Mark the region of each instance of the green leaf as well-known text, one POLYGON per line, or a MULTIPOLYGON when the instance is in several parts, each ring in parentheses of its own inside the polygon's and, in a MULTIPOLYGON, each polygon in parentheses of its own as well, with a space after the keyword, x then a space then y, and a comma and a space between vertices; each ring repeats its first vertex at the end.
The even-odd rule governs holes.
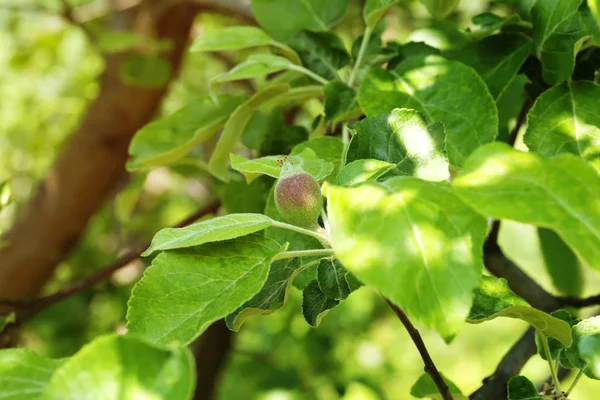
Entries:
POLYGON ((226 182, 229 180, 228 173, 228 168, 229 158, 242 134, 248 122, 256 110, 264 103, 290 90, 288 85, 283 84, 268 87, 256 93, 248 100, 235 109, 225 124, 220 138, 213 152, 208 164, 209 170, 216 177, 226 182))
POLYGON ((319 286, 319 283, 315 280, 313 280, 304 288, 303 293, 302 310, 305 320, 313 327, 318 327, 322 319, 326 316, 329 311, 339 304, 339 301, 331 299, 325 295, 319 286))
POLYGON ((394 172, 400 175, 416 176, 423 179, 437 181, 445 180, 449 177, 448 162, 444 152, 444 129, 441 123, 428 124, 422 116, 416 110, 402 109, 395 109, 389 113, 366 118, 356 123, 352 128, 354 134, 350 143, 347 155, 348 162, 369 158, 396 164, 394 172))
POLYGON ((5 315, 1 315, 0 318, 0 334, 6 327, 6 326, 12 323, 16 322, 16 316, 14 312, 9 313, 11 314, 5 315))
POLYGON ((482 214, 495 219, 509 219, 552 229, 592 268, 600 271, 600 205, 598 194, 600 190, 600 176, 587 162, 569 154, 560 155, 547 159, 535 154, 520 152, 503 143, 495 143, 483 146, 472 154, 459 175, 454 181, 455 191, 462 199, 482 214))
POLYGON ((295 35, 289 42, 290 46, 298 53, 304 66, 309 69, 328 80, 332 80, 338 77, 337 71, 349 63, 349 56, 341 39, 334 32, 318 32, 302 31, 295 35))
POLYGON ((192 399, 196 380, 195 373, 194 360, 190 350, 184 347, 172 350, 156 347, 129 336, 116 336, 112 335, 98 338, 84 347, 74 356, 63 363, 55 372, 42 396, 42 400, 86 399, 101 398, 107 400, 114 400, 140 398, 173 399, 192 399))
POLYGON ((231 27, 226 27, 210 33, 201 35, 194 40, 190 47, 190 52, 203 52, 239 50, 255 47, 265 46, 269 46, 273 41, 269 35, 259 28, 251 26, 235 26, 231 27))
POLYGON ((600 172, 600 115, 597 111, 600 97, 600 85, 589 81, 577 81, 561 84, 550 89, 540 95, 528 115, 528 126, 523 140, 531 150, 546 156, 551 156, 562 153, 569 153, 577 155, 590 162, 596 170, 600 172))
POLYGON ((487 12, 474 16, 471 22, 481 27, 471 33, 472 37, 480 38, 491 34, 504 27, 520 23, 521 19, 518 14, 514 14, 504 17, 491 13, 487 12))
POLYGON ((252 5, 253 13, 256 19, 269 35, 279 41, 286 41, 295 34, 303 30, 320 31, 327 31, 331 25, 338 21, 343 15, 350 0, 330 0, 326 1, 318 0, 252 0, 252 5))
POLYGON ((129 147, 129 153, 131 157, 127 164, 127 169, 131 171, 173 164, 182 158, 198 144, 210 138, 223 127, 227 119, 235 109, 242 101, 241 97, 221 96, 217 104, 208 97, 194 100, 173 114, 148 124, 136 133, 129 147))
POLYGON ((147 45, 150 41, 148 37, 131 32, 125 31, 110 31, 104 32, 98 37, 98 48, 104 52, 111 53, 121 52, 134 49, 137 47, 147 45))
POLYGON ((555 287, 561 292, 569 296, 577 297, 582 294, 584 282, 582 267, 576 255, 566 243, 562 240, 560 236, 550 229, 538 228, 537 232, 540 242, 543 257, 546 270, 550 276, 555 287))
POLYGON ((141 256, 147 256, 157 251, 161 251, 186 248, 197 246, 205 243, 216 242, 232 239, 260 231, 272 225, 272 219, 262 214, 252 214, 234 214, 218 217, 192 224, 182 228, 165 228, 156 233, 149 248, 141 256))
POLYGON ((536 54, 542 63, 544 80, 549 84, 556 84, 569 79, 574 70, 577 47, 584 34, 580 24, 580 16, 578 12, 581 0, 545 0, 535 2, 531 10, 533 29, 533 40, 536 54))
POLYGON ((355 90, 344 83, 339 81, 330 81, 324 88, 325 97, 324 108, 326 121, 331 121, 336 124, 349 118, 349 117, 362 112, 359 108, 355 90))
POLYGON ((413 108, 422 113, 429 122, 443 122, 446 133, 446 149, 450 163, 455 166, 461 166, 468 155, 481 144, 492 142, 497 135, 498 123, 497 108, 485 84, 475 71, 461 63, 447 60, 438 56, 417 56, 408 58, 391 71, 376 69, 367 74, 360 85, 358 97, 360 104, 368 117, 387 113, 398 107, 413 108))
POLYGON ((500 141, 507 142, 510 136, 510 134, 521 111, 526 100, 527 94, 525 89, 526 85, 529 81, 527 77, 523 74, 518 74, 503 92, 496 102, 498 110, 499 126, 499 132, 496 141, 500 141))
POLYGON ((254 180, 251 184, 247 184, 245 180, 232 181, 219 190, 219 195, 222 201, 223 208, 230 214, 235 213, 263 213, 268 195, 273 181, 269 177, 265 177, 254 180))
POLYGON ((247 79, 251 79, 264 76, 272 73, 290 69, 294 64, 287 58, 267 53, 251 54, 245 61, 237 65, 229 71, 216 76, 210 80, 213 89, 222 83, 232 81, 247 79))
POLYGON ((232 313, 225 318, 228 327, 234 331, 238 331, 244 322, 251 316, 272 313, 284 306, 287 300, 290 288, 294 279, 304 269, 301 258, 293 258, 289 259, 277 260, 271 265, 268 277, 260 291, 232 313))
POLYGON ((169 343, 175 341, 181 343, 189 343, 205 330, 215 321, 228 315, 254 296, 262 287, 267 278, 273 257, 284 249, 276 242, 257 233, 240 238, 191 248, 166 251, 155 258, 142 279, 134 288, 128 306, 127 327, 130 332, 156 343, 169 343))
POLYGON ((292 156, 299 155, 304 152, 308 148, 315 152, 317 158, 327 161, 333 164, 334 168, 326 179, 327 180, 332 180, 339 172, 343 149, 343 145, 340 139, 335 137, 317 137, 296 145, 290 154, 292 156))
POLYGON ((12 201, 12 193, 11 180, 7 180, 0 183, 0 211, 5 207, 9 205, 12 201))
POLYGON ((367 27, 372 28, 374 27, 386 11, 392 6, 400 0, 366 0, 363 11, 363 18, 367 27))
POLYGON ((337 176, 335 181, 336 185, 343 186, 351 186, 370 181, 374 181, 381 177, 396 167, 396 165, 387 162, 374 159, 360 159, 351 162, 344 167, 337 176))
MULTIPOLYGON (((560 359, 562 364, 567 368, 572 368, 572 366, 567 366, 568 362, 563 352, 567 347, 557 340, 549 336, 547 339, 551 357, 554 361, 560 359)), ((571 313, 564 309, 560 309, 551 313, 550 315, 567 323, 571 328, 581 321, 577 320, 571 313)), ((542 337, 539 332, 536 332, 536 343, 538 355, 543 359, 547 360, 546 352, 544 348, 542 337)))
MULTIPOLYGON (((423 373, 412 387, 410 393, 413 397, 420 398, 426 398, 434 400, 443 400, 443 399, 437 387, 428 373, 423 373)), ((468 400, 468 397, 463 395, 458 387, 446 377, 442 375, 443 378, 448 387, 451 394, 455 400, 468 400)))
POLYGON ((582 320, 571 328, 573 340, 573 345, 569 348, 565 349, 564 353, 572 368, 582 369, 587 376, 592 379, 600 380, 596 364, 600 361, 600 352, 598 346, 598 341, 600 338, 600 317, 596 316, 582 320))
MULTIPOLYGON (((235 154, 231 154, 231 164, 232 168, 242 173, 246 178, 248 183, 252 182, 253 180, 262 175, 267 175, 278 179, 282 167, 278 163, 284 156, 270 156, 253 159, 247 159, 241 156, 235 154)), ((294 165, 298 166, 315 177, 320 182, 330 175, 334 168, 333 164, 318 158, 313 150, 309 148, 305 148, 302 152, 288 157, 294 165)))
POLYGON ((588 0, 587 3, 592 14, 598 26, 600 27, 600 1, 596 0, 588 0))
POLYGON ((427 8, 431 15, 438 19, 442 19, 449 15, 456 7, 460 0, 420 0, 421 3, 427 8))
POLYGON ((459 61, 473 68, 483 79, 493 97, 497 100, 515 77, 521 67, 529 55, 532 45, 531 39, 523 35, 509 34, 501 34, 491 36, 470 44, 458 50, 450 51, 443 54, 450 59, 459 61))
POLYGON ((346 275, 348 272, 338 260, 324 259, 319 264, 317 268, 317 276, 319 287, 324 294, 331 299, 336 300, 343 300, 347 298, 351 291, 348 283, 346 280, 346 275))
POLYGON ((338 187, 326 184, 324 190, 327 200, 331 239, 336 255, 344 266, 353 273, 364 283, 379 291, 404 310, 410 318, 420 321, 437 331, 448 342, 456 335, 468 314, 472 300, 472 289, 478 285, 482 263, 482 246, 487 227, 485 219, 478 215, 454 195, 447 184, 432 183, 411 177, 396 177, 381 183, 371 183, 352 188, 338 187))
POLYGON ((508 400, 543 400, 543 396, 539 395, 535 386, 529 379, 523 376, 515 376, 510 379, 508 383, 508 400))
POLYGON ((153 88, 159 88, 165 85, 169 80, 171 76, 171 64, 165 59, 158 56, 137 54, 131 56, 120 65, 120 76, 124 83, 129 85, 153 88))
POLYGON ((562 320, 532 307, 524 300, 512 292, 509 288, 505 279, 497 278, 483 275, 480 287, 474 290, 475 294, 472 307, 468 317, 467 321, 471 323, 480 323, 500 317, 504 317, 523 320, 535 327, 538 331, 549 337, 557 339, 567 347, 571 346, 572 340, 569 324, 562 320))
POLYGON ((64 360, 54 360, 46 358, 28 349, 4 349, 0 351, 0 397, 4 400, 31 400, 39 397, 47 386, 54 372, 61 364, 64 360))

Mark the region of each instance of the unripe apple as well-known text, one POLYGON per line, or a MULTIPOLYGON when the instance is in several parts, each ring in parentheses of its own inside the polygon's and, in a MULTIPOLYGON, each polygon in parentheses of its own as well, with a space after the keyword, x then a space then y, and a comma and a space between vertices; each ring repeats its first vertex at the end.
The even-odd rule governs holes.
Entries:
POLYGON ((277 209, 283 218, 289 223, 301 227, 309 229, 314 229, 318 228, 317 221, 323 205, 323 199, 319 184, 315 178, 301 168, 292 164, 291 160, 284 158, 282 161, 282 169, 274 190, 274 198, 277 209))

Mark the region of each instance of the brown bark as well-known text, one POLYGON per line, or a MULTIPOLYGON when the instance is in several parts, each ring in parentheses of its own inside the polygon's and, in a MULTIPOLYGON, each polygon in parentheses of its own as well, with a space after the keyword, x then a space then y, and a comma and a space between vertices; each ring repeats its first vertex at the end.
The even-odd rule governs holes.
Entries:
MULTIPOLYGON (((119 68, 127 54, 107 56, 105 70, 100 79, 100 91, 97 97, 91 104, 77 131, 71 136, 45 180, 40 183, 33 198, 26 206, 12 228, 2 239, 8 245, 0 250, 0 298, 24 299, 35 297, 53 273, 59 262, 64 259, 75 244, 90 218, 111 192, 123 174, 129 142, 136 131, 152 119, 166 91, 166 87, 151 89, 125 85, 119 78, 119 68)), ((135 25, 138 32, 154 31, 158 38, 171 40, 174 46, 166 56, 171 64, 173 72, 178 71, 186 46, 197 7, 187 3, 174 4, 159 15, 152 8, 153 2, 148 2, 148 9, 139 8, 145 26, 135 25)))

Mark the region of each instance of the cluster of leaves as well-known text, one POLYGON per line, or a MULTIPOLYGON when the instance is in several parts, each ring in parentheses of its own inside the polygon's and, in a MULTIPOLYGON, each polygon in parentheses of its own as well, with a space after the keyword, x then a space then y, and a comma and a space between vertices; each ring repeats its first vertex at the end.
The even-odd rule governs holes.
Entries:
MULTIPOLYGON (((443 50, 420 43, 382 43, 383 15, 396 0, 367 0, 363 11, 365 30, 348 51, 340 37, 330 28, 343 16, 349 0, 320 1, 252 0, 252 7, 260 27, 233 27, 197 38, 191 52, 264 49, 211 81, 212 95, 193 101, 176 112, 142 128, 131 143, 129 169, 136 172, 186 162, 192 149, 219 134, 208 161, 195 163, 240 197, 249 192, 263 194, 265 202, 248 205, 224 196, 228 214, 179 229, 165 229, 156 234, 145 256, 157 255, 133 291, 127 311, 127 335, 98 338, 68 360, 48 360, 26 350, 0 351, 2 376, 32 377, 28 380, 9 380, 14 399, 37 394, 43 399, 73 397, 115 379, 114 393, 148 392, 164 398, 185 399, 192 395, 192 362, 185 346, 221 318, 235 331, 252 315, 272 313, 284 306, 293 285, 303 291, 302 315, 315 328, 329 311, 363 285, 372 288, 403 309, 410 318, 438 332, 449 344, 466 322, 475 324, 499 317, 522 319, 537 329, 539 350, 555 373, 555 362, 599 380, 600 317, 579 321, 563 309, 550 315, 534 308, 510 290, 504 280, 483 275, 483 246, 490 218, 512 220, 540 227, 540 237, 551 249, 569 249, 573 263, 550 269, 558 290, 574 296, 582 293, 577 278, 584 266, 600 272, 600 119, 594 106, 600 96, 597 77, 600 35, 596 2, 542 0, 517 2, 518 14, 482 14, 472 21, 479 28, 457 34, 462 40, 443 50), (274 203, 272 185, 282 170, 278 161, 284 154, 320 182, 327 204, 322 220, 324 233, 296 227, 283 221, 274 203), (513 103, 526 106, 533 101, 523 139, 530 152, 515 150, 507 133, 509 121, 517 116, 513 103), (283 115, 303 104, 322 100, 322 113, 308 126, 285 125, 283 115), (260 83, 253 95, 220 94, 222 86, 241 79, 260 83)), ((526 377, 514 377, 509 384, 510 400, 543 398, 526 377)), ((437 19, 449 15, 458 1, 421 1, 437 19)), ((411 390, 414 397, 436 397, 436 389, 428 376, 422 376, 411 390)), ((459 389, 450 384, 454 398, 464 398, 459 389)))

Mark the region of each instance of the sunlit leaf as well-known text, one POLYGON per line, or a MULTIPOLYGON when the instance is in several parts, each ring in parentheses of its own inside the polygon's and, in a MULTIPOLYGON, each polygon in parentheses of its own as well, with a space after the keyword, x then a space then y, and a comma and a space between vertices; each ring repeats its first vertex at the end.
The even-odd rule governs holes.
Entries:
POLYGON ((532 307, 524 300, 512 292, 507 285, 506 280, 488 276, 483 276, 480 286, 476 289, 472 307, 467 320, 471 323, 479 323, 500 317, 504 317, 523 320, 535 327, 538 331, 549 337, 555 338, 568 347, 572 342, 569 324, 562 320, 532 307))
POLYGON ((358 95, 359 103, 368 117, 388 113, 398 107, 415 109, 424 115, 428 122, 443 122, 446 134, 446 150, 451 165, 461 166, 469 154, 480 145, 493 141, 497 135, 498 123, 497 108, 485 84, 475 71, 461 63, 447 60, 438 56, 416 56, 406 59, 391 71, 376 69, 371 71, 363 80, 360 86, 358 95))
POLYGON ((486 230, 486 220, 478 215, 455 196, 447 185, 429 182, 411 177, 396 177, 380 183, 371 183, 351 188, 326 185, 323 190, 327 198, 327 205, 333 248, 341 263, 366 285, 373 287, 403 309, 409 317, 435 329, 446 341, 450 341, 460 329, 471 308, 472 290, 478 285, 482 262, 481 250, 486 230))
POLYGON ((586 376, 592 379, 600 380, 600 372, 597 365, 600 364, 600 317, 596 316, 591 318, 584 319, 572 327, 573 345, 569 348, 564 350, 565 355, 572 368, 583 369, 586 376))
POLYGON ((320 160, 321 159, 330 162, 334 168, 326 179, 327 180, 332 180, 336 176, 340 169, 343 145, 340 139, 336 137, 317 137, 301 143, 294 147, 290 155, 292 156, 299 155, 304 152, 307 148, 312 150, 320 160))
POLYGON ((600 116, 597 105, 600 104, 600 85, 589 81, 575 81, 556 86, 546 91, 539 96, 528 115, 528 126, 524 139, 529 149, 545 156, 551 156, 562 153, 571 153, 588 160, 600 173, 600 116))
POLYGON ((223 242, 212 243, 190 248, 166 251, 155 258, 142 279, 135 286, 128 304, 127 323, 128 331, 156 343, 189 343, 206 329, 211 323, 230 314, 260 291, 267 278, 273 257, 282 250, 281 246, 273 240, 257 234, 247 236, 223 242))
POLYGON ((447 179, 449 175, 448 162, 444 150, 444 129, 441 123, 428 124, 417 111, 406 109, 395 109, 389 113, 366 118, 356 123, 352 128, 354 132, 347 154, 347 162, 351 162, 361 159, 370 158, 396 164, 394 172, 400 175, 416 176, 428 180, 439 181, 447 179))
POLYGON ((206 243, 223 241, 247 235, 264 229, 272 225, 272 219, 262 214, 231 214, 203 221, 181 228, 165 228, 156 233, 149 248, 141 256, 147 256, 157 251, 169 250, 193 247, 206 243))
POLYGON ((47 386, 54 372, 61 364, 64 360, 54 360, 46 358, 28 349, 18 349, 6 349, 0 350, 0 398, 8 400, 29 400, 39 397, 43 392, 47 386))
POLYGON ((496 219, 509 219, 552 229, 592 268, 600 271, 600 176, 589 163, 569 154, 563 154, 547 159, 535 154, 520 152, 501 142, 483 146, 473 153, 454 182, 455 192, 466 202, 484 215, 496 219))
POLYGON ((56 370, 42 396, 42 400, 91 399, 101 395, 102 399, 115 400, 139 398, 148 399, 179 399, 184 400, 192 398, 196 379, 193 356, 188 348, 164 349, 150 345, 130 336, 116 336, 112 335, 97 338, 83 348, 75 355, 67 360, 56 370))
POLYGON ((363 11, 363 18, 367 27, 372 28, 376 25, 379 20, 388 9, 400 0, 366 0, 363 11))
POLYGON ((374 181, 381 177, 396 167, 396 165, 388 162, 368 158, 366 159, 361 159, 350 162, 343 168, 337 176, 335 182, 337 185, 344 186, 350 186, 370 181, 374 181))

